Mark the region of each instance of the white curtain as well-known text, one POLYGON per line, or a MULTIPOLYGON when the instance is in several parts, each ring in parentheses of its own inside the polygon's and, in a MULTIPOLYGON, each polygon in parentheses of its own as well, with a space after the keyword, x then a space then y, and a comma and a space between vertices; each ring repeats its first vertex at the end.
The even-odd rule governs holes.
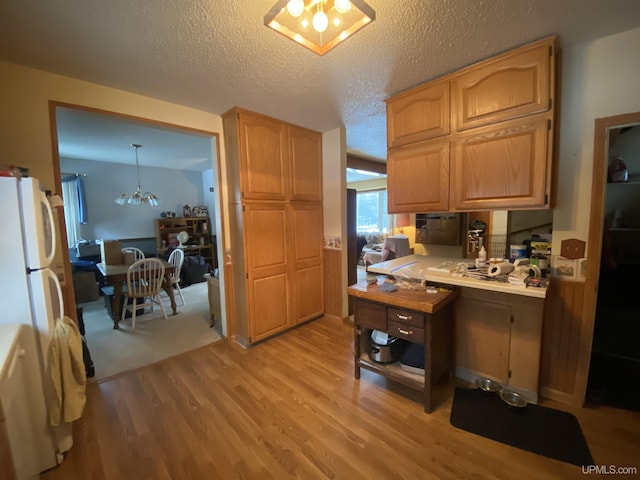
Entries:
POLYGON ((67 235, 68 247, 72 248, 76 246, 79 240, 79 224, 78 220, 79 216, 79 202, 78 191, 75 179, 66 182, 63 178, 62 185, 62 193, 64 205, 64 213, 67 235))

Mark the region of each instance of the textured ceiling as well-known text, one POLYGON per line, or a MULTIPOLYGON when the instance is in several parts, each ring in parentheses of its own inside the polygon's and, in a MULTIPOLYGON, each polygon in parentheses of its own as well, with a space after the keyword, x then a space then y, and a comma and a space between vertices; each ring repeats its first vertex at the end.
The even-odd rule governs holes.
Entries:
POLYGON ((321 58, 264 26, 263 17, 276 0, 7 0, 0 2, 0 59, 105 85, 220 114, 236 105, 319 131, 326 131, 345 125, 348 152, 383 161, 386 157, 385 98, 408 88, 506 50, 552 34, 558 34, 560 49, 640 26, 640 0, 368 0, 377 17, 374 22, 321 58))

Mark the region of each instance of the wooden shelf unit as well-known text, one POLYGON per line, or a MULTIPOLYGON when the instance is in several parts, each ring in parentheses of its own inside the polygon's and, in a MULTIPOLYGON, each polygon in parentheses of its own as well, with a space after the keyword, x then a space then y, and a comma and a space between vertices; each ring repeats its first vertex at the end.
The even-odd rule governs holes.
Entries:
POLYGON ((169 253, 169 247, 173 246, 178 247, 177 239, 172 243, 172 237, 182 231, 186 231, 190 237, 187 243, 183 248, 185 255, 196 255, 204 257, 205 261, 210 264, 213 269, 217 266, 212 240, 210 221, 208 216, 206 217, 179 217, 155 219, 155 226, 156 248, 158 255, 165 255, 169 253))

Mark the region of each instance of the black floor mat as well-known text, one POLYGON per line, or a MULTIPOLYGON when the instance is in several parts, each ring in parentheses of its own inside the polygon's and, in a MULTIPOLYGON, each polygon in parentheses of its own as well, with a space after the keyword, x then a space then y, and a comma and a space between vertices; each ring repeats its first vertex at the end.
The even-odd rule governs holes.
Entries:
POLYGON ((456 387, 449 422, 455 427, 508 445, 579 466, 595 464, 576 417, 569 413, 532 404, 520 409, 511 408, 501 400, 498 394, 488 394, 476 389, 464 389, 456 387))

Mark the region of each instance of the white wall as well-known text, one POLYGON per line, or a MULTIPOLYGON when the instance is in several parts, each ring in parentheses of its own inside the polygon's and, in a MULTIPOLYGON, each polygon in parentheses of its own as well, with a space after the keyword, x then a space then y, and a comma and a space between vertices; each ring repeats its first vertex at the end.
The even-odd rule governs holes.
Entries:
POLYGON ((557 207, 554 212, 553 239, 553 254, 559 254, 561 240, 569 238, 576 238, 586 241, 588 237, 593 159, 594 133, 595 119, 640 111, 640 63, 638 53, 640 42, 640 27, 626 32, 564 50, 562 55, 561 78, 561 109, 559 155, 559 174, 557 188, 557 207))
MULTIPOLYGON (((325 236, 337 236, 341 238, 341 245, 347 245, 346 206, 346 133, 344 126, 322 134, 323 176, 323 229, 325 236)), ((346 291, 348 279, 347 268, 347 250, 342 248, 342 292, 346 291)), ((348 297, 343 295, 343 302, 342 313, 343 319, 348 313, 348 297)))
POLYGON ((86 173, 83 179, 87 199, 88 221, 87 225, 80 225, 79 232, 80 237, 87 240, 155 237, 154 219, 159 218, 162 211, 174 211, 178 217, 183 215, 183 205, 203 205, 202 174, 199 172, 140 166, 140 177, 143 191, 151 191, 159 197, 160 205, 156 207, 148 206, 118 206, 114 200, 120 194, 133 192, 137 186, 136 166, 74 159, 60 158, 61 171, 68 173, 86 173))

